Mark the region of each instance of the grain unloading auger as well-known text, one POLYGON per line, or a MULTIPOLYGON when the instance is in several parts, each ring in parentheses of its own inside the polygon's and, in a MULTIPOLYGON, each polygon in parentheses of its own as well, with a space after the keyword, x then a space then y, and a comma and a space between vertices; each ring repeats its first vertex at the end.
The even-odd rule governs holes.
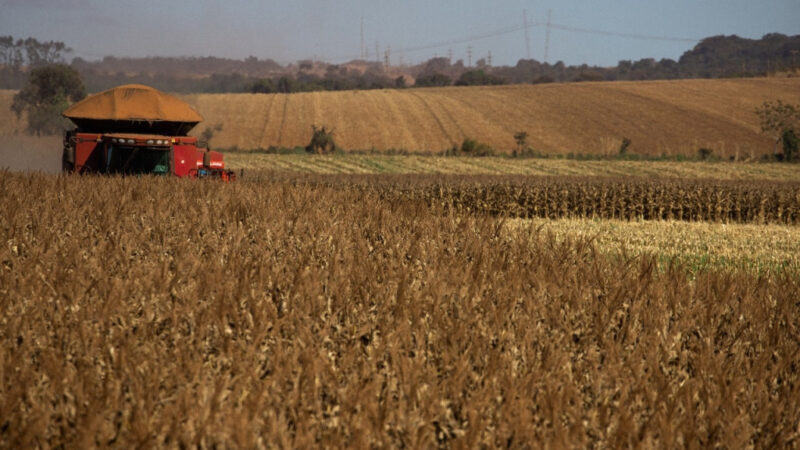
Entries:
POLYGON ((222 154, 199 146, 196 137, 188 136, 188 132, 204 118, 183 101, 147 86, 139 85, 124 85, 90 96, 67 109, 63 115, 75 123, 76 129, 65 132, 62 164, 65 171, 77 173, 135 174, 173 175, 178 177, 199 178, 216 178, 227 182, 235 179, 235 173, 225 168, 222 154))

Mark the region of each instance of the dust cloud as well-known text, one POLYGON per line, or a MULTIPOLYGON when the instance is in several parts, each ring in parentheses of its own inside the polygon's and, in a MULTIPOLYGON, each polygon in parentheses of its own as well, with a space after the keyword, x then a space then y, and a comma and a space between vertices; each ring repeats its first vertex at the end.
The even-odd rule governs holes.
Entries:
POLYGON ((10 136, 0 136, 0 169, 8 169, 12 171, 32 171, 48 173, 58 173, 61 169, 62 140, 61 136, 47 136, 39 137, 35 136, 14 135, 10 136))

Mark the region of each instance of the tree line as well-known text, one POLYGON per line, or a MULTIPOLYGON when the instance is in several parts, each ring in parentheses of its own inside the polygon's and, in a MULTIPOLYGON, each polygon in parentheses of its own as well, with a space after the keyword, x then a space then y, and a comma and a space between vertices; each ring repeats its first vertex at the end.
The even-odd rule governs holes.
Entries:
MULTIPOLYGON (((170 92, 224 93, 228 92, 283 93, 329 90, 389 89, 393 88, 564 82, 739 77, 759 76, 796 69, 800 48, 800 37, 773 33, 758 39, 746 39, 736 36, 715 36, 704 39, 676 60, 645 58, 637 61, 623 60, 613 67, 581 65, 568 65, 561 61, 552 64, 523 58, 515 66, 489 66, 483 58, 470 68, 461 59, 454 62, 447 58, 438 57, 413 66, 385 68, 381 63, 358 60, 338 65, 306 60, 283 66, 270 59, 262 60, 252 56, 242 60, 211 57, 182 57, 121 58, 110 56, 94 62, 75 57, 70 64, 82 77, 88 90, 93 92, 128 83, 142 83, 170 92)), ((72 49, 57 41, 41 42, 33 38, 15 39, 11 36, 0 37, 0 88, 20 89, 25 81, 24 71, 44 65, 63 62, 72 49)))

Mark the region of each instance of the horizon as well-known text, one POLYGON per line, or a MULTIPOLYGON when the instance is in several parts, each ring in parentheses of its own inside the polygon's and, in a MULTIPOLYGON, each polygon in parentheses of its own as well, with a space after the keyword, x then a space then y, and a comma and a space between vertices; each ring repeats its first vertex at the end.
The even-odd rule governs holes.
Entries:
POLYGON ((179 0, 167 4, 146 0, 134 4, 93 0, 0 0, 5 13, 0 20, 1 34, 63 42, 74 51, 66 55, 68 59, 78 57, 91 61, 109 57, 216 57, 242 60, 251 56, 288 65, 305 59, 336 64, 362 59, 369 61, 382 60, 388 51, 391 65, 415 65, 436 57, 452 57, 452 61, 463 60, 466 66, 492 54, 492 66, 513 66, 521 59, 534 59, 541 62, 613 67, 621 60, 677 59, 702 39, 720 35, 757 39, 769 33, 800 34, 800 25, 793 19, 800 16, 800 3, 789 0, 770 0, 756 4, 739 0, 697 2, 686 0, 647 6, 635 0, 602 0, 585 7, 581 0, 559 2, 514 0, 495 5, 473 1, 461 2, 445 1, 430 6, 419 0, 411 0, 400 5, 393 2, 356 0, 335 3, 318 0, 284 4, 254 3, 245 0, 192 2, 179 0), (124 18, 136 25, 123 26, 124 18), (361 20, 364 24, 362 44, 361 20), (551 12, 548 28, 547 11, 551 12))

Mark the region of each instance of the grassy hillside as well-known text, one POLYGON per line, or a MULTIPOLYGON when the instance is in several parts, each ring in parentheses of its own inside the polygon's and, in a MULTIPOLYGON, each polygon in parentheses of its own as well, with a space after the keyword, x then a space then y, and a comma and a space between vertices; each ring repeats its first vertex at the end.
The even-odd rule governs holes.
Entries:
MULTIPOLYGON (((183 97, 205 116, 206 122, 195 130, 198 134, 205 126, 224 125, 211 142, 214 147, 244 149, 305 146, 310 138, 312 124, 333 127, 338 144, 347 149, 404 149, 414 151, 440 151, 469 137, 488 143, 498 151, 509 152, 515 145, 513 134, 519 131, 528 131, 530 146, 544 153, 616 153, 624 136, 632 140, 631 151, 651 155, 695 154, 700 147, 712 148, 717 156, 746 158, 772 152, 772 142, 760 134, 754 109, 766 100, 780 99, 800 104, 800 79, 761 78, 751 79, 583 83, 486 87, 460 87, 373 91, 322 92, 294 94, 196 94, 183 97)), ((13 134, 23 127, 8 109, 12 91, 0 91, 0 134, 13 134)))
POLYGON ((307 145, 312 124, 334 127, 338 144, 347 149, 390 148, 439 151, 470 137, 487 143, 499 151, 509 152, 514 146, 513 133, 527 130, 530 144, 537 150, 548 153, 615 153, 624 136, 632 140, 631 151, 646 154, 695 154, 700 147, 712 148, 717 155, 729 157, 738 153, 741 158, 771 152, 772 143, 760 134, 754 109, 766 100, 780 99, 800 103, 800 79, 736 79, 564 84, 335 92, 291 94, 225 94, 191 95, 184 97, 200 110, 210 125, 222 122, 224 129, 211 141, 216 147, 265 148, 271 145, 289 147, 307 145))

